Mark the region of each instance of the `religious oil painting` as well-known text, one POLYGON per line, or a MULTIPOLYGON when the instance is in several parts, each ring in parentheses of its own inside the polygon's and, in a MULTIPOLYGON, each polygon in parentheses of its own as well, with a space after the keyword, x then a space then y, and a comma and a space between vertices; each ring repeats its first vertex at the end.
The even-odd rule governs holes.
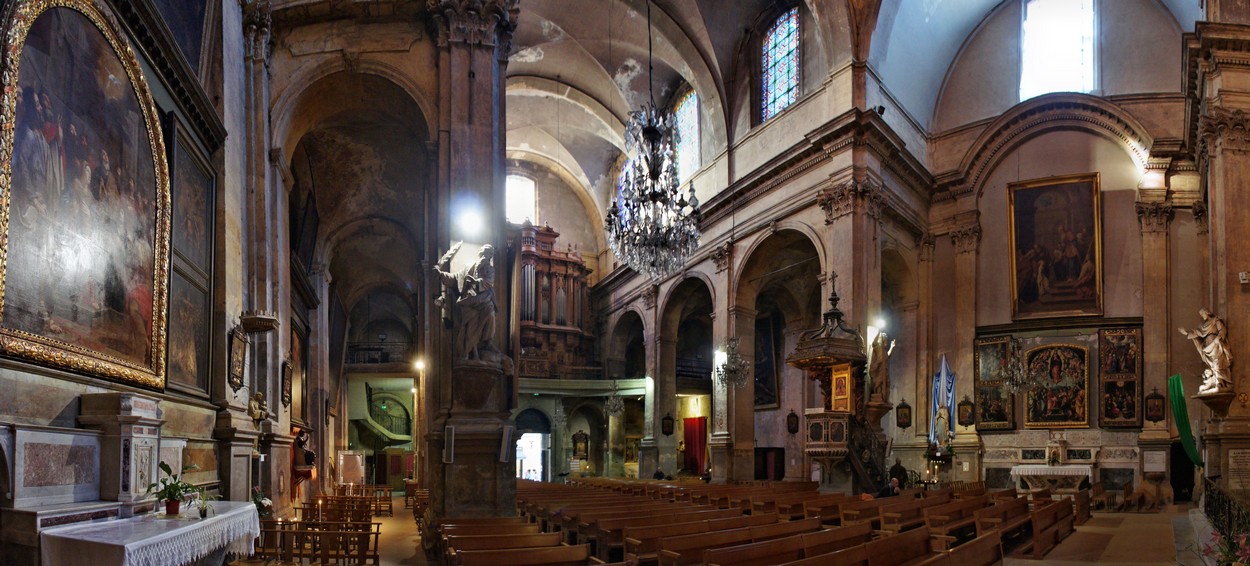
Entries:
POLYGON ((1050 178, 1011 184, 1008 188, 1009 201, 1011 284, 1014 318, 1021 319, 1102 314, 1101 214, 1099 177, 1097 173, 1050 178))
MULTIPOLYGON (((1103 329, 1099 331, 1100 373, 1104 380, 1112 376, 1120 376, 1126 374, 1133 378, 1139 377, 1141 373, 1141 328, 1121 328, 1119 329, 1103 329)), ((1123 379, 1122 376, 1115 379, 1123 379)))
POLYGON ((1043 345, 1025 353, 1026 369, 1031 376, 1041 376, 1041 384, 1027 393, 1025 407, 1025 427, 1035 429, 1066 428, 1086 428, 1089 422, 1087 390, 1088 386, 1089 360, 1088 348, 1067 344, 1043 345))
POLYGON ((4 249, 0 350, 6 355, 46 365, 157 389, 165 387, 166 303, 168 286, 169 178, 157 113, 141 69, 126 39, 99 10, 106 4, 77 0, 63 0, 57 3, 25 2, 15 5, 6 24, 7 56, 5 60, 3 105, 5 118, 12 127, 4 129, 3 173, 0 177, 6 224, 0 227, 8 236, 4 249))
POLYGON ((1015 430, 1015 395, 1004 387, 1005 371, 1010 361, 1010 336, 976 339, 974 351, 974 358, 976 381, 974 392, 975 422, 977 430, 1015 430))
POLYGON ((1119 381, 1104 379, 1102 383, 1102 403, 1099 422, 1100 426, 1107 427, 1142 427, 1141 411, 1139 409, 1141 403, 1140 391, 1137 380, 1133 379, 1119 381))
POLYGON ((1010 349, 1010 337, 981 338, 976 340, 974 354, 975 373, 978 381, 986 382, 999 381, 1005 378, 1005 370, 1007 366, 1010 349))
POLYGON ((204 391, 208 389, 209 359, 209 333, 201 331, 209 325, 209 292, 190 281, 178 270, 173 270, 170 288, 170 307, 168 358, 167 364, 169 383, 204 391))
POLYGON ((777 338, 781 335, 780 325, 781 321, 780 315, 770 316, 758 317, 755 322, 755 331, 754 406, 756 410, 767 409, 774 409, 779 407, 778 385, 779 362, 777 338))
POLYGON ((215 178, 205 159, 198 153, 184 136, 177 135, 168 146, 173 152, 172 165, 172 215, 171 236, 173 249, 186 260, 204 274, 210 273, 212 253, 211 229, 215 187, 215 178))
POLYGON ((850 366, 846 364, 833 367, 832 378, 832 384, 831 406, 833 411, 851 412, 850 380, 851 376, 850 370, 850 366))

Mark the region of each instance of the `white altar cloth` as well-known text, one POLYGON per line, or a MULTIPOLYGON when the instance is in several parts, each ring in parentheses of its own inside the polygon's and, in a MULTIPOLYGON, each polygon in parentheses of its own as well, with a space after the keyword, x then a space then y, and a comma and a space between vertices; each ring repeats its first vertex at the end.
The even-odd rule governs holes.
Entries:
POLYGON ((1093 465, 1073 464, 1055 466, 1034 464, 1022 464, 1011 467, 1010 474, 1014 483, 1018 483, 1020 477, 1049 477, 1086 475, 1092 485, 1094 481, 1093 465))
POLYGON ((214 502, 215 513, 204 519, 199 518, 197 509, 184 504, 182 514, 176 518, 167 518, 163 515, 148 514, 125 519, 52 528, 40 532, 42 566, 56 566, 72 564, 88 564, 96 566, 175 566, 190 563, 224 548, 227 553, 239 556, 249 555, 260 532, 259 516, 252 502, 214 502))

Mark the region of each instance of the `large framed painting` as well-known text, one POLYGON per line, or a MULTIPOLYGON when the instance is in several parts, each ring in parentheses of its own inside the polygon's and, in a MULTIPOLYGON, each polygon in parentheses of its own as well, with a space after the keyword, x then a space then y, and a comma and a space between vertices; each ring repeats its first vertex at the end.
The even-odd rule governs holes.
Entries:
POLYGON ((1004 372, 1010 361, 1010 337, 979 338, 974 345, 974 360, 976 380, 974 391, 975 401, 975 425, 978 430, 1015 430, 1015 395, 1004 387, 1005 376, 1004 372))
POLYGON ((1141 398, 1141 393, 1138 380, 1134 379, 1117 380, 1103 378, 1102 383, 1102 404, 1099 419, 1100 426, 1107 427, 1142 427, 1141 398))
POLYGON ((210 333, 203 330, 209 326, 210 303, 208 290, 189 280, 179 269, 172 272, 171 285, 168 356, 168 380, 170 385, 177 385, 200 391, 208 391, 210 333))
MULTIPOLYGON (((1141 374, 1141 347, 1142 341, 1140 328, 1119 328, 1117 329, 1100 329, 1099 334, 1099 374, 1105 378, 1109 376, 1121 376, 1127 375, 1137 379, 1141 374)), ((1116 377, 1117 380, 1124 377, 1116 377)))
MULTIPOLYGON (((0 243, 0 354, 43 365, 160 390, 166 385, 166 318, 168 293, 170 208, 169 175, 159 116, 135 55, 104 3, 79 0, 20 2, 6 10, 2 106, 6 127, 0 130, 0 231, 7 235, 0 243)), ((186 289, 188 302, 199 306, 201 297, 186 289)))
POLYGON ((1015 183, 1008 186, 1009 203, 1011 287, 1014 319, 1022 319, 1065 316, 1102 315, 1101 217, 1099 175, 1094 173, 1058 177, 1015 183))
POLYGON ((1089 401, 1088 396, 1089 354, 1087 347, 1070 344, 1052 344, 1030 349, 1025 355, 1026 369, 1032 375, 1041 375, 1043 384, 1030 390, 1026 395, 1025 412, 1025 427, 1033 429, 1088 428, 1089 401))
POLYGON ((974 356, 975 373, 978 381, 988 382, 1005 380, 1005 372, 1009 359, 1011 337, 1005 336, 1003 337, 983 338, 977 339, 975 343, 974 356))
POLYGON ((776 340, 781 336, 780 315, 769 315, 755 319, 754 406, 756 410, 779 408, 778 378, 779 369, 779 345, 776 340))

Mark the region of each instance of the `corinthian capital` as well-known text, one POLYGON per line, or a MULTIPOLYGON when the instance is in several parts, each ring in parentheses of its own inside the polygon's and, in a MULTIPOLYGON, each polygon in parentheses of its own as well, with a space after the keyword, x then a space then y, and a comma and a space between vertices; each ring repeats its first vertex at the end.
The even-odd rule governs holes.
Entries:
POLYGON ((1230 109, 1215 105, 1209 105, 1204 113, 1199 117, 1199 133, 1201 137, 1202 144, 1208 152, 1220 149, 1250 149, 1250 114, 1240 109, 1230 109))
POLYGON ((950 235, 957 254, 971 253, 975 253, 978 248, 981 235, 981 229, 978 223, 961 229, 951 231, 950 235))
POLYGON ((427 0, 427 6, 433 17, 438 31, 438 46, 445 46, 451 43, 465 43, 500 47, 504 53, 508 50, 512 34, 516 27, 519 11, 518 4, 519 0, 427 0))
POLYGON ((858 180, 854 178, 822 189, 818 197, 818 203, 824 211, 826 216, 825 224, 828 225, 838 218, 853 212, 862 212, 879 219, 884 199, 883 189, 880 183, 871 179, 858 180))
POLYGON ((1171 221, 1174 216, 1174 210, 1171 204, 1157 203, 1148 203, 1138 202, 1136 205, 1136 210, 1141 230, 1144 233, 1148 233, 1167 232, 1171 221))

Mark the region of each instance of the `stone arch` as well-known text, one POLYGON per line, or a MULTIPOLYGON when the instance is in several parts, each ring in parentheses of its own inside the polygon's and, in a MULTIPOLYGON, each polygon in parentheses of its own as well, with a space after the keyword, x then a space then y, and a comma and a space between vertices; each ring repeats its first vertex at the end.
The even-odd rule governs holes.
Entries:
POLYGON ((675 311, 671 307, 678 302, 684 302, 690 297, 690 293, 697 292, 692 281, 702 282, 710 298, 711 305, 716 305, 716 297, 715 288, 710 277, 700 271, 691 271, 683 274, 680 280, 669 287, 660 306, 661 317, 658 332, 659 337, 671 337, 675 334, 680 323, 680 312, 675 311))
POLYGON ((518 433, 529 432, 533 432, 551 434, 553 431, 552 419, 546 412, 537 407, 527 407, 519 412, 515 419, 518 433), (524 428, 535 424, 539 428, 524 428))
POLYGON ((619 314, 612 326, 612 330, 606 349, 606 364, 609 377, 638 377, 647 373, 648 335, 644 317, 637 308, 628 308, 619 314), (639 345, 642 349, 640 360, 634 350, 639 345), (641 362, 641 373, 636 374, 634 370, 641 362))
MULTIPOLYGON (((738 266, 732 278, 734 293, 733 305, 748 306, 753 305, 761 285, 752 276, 762 277, 767 273, 754 273, 763 269, 761 259, 766 256, 777 257, 772 251, 778 252, 793 251, 793 246, 806 241, 814 255, 815 270, 817 274, 822 273, 826 263, 819 238, 808 224, 797 222, 780 223, 777 230, 763 233, 746 246, 745 258, 738 266)), ((805 300, 807 293, 798 291, 795 298, 799 305, 805 300)), ((813 318, 818 318, 820 314, 812 314, 813 318)))
POLYGON ((1117 105, 1099 97, 1076 93, 1054 93, 1037 97, 1021 103, 1007 111, 987 127, 968 150, 959 167, 960 177, 941 186, 953 197, 971 194, 980 199, 986 181, 1000 162, 1014 150, 1027 141, 1042 134, 1058 130, 1078 130, 1103 137, 1121 145, 1140 170, 1144 170, 1148 161, 1153 140, 1145 127, 1128 112, 1117 105))
POLYGON ((883 303, 889 297, 893 297, 894 301, 899 304, 916 300, 918 292, 916 279, 908 261, 898 247, 885 247, 881 253, 881 274, 883 303))

